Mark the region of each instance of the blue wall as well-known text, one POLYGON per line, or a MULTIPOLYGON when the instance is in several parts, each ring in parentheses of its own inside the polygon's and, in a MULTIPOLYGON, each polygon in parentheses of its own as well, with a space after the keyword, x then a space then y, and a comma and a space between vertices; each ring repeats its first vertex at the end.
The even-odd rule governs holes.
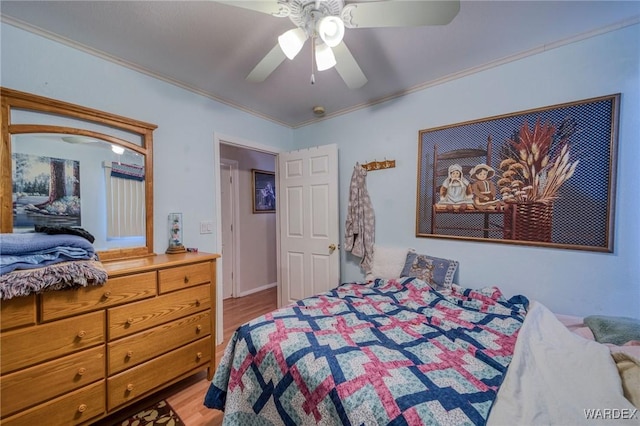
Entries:
POLYGON ((257 117, 144 74, 3 23, 1 27, 1 65, 0 84, 4 87, 49 97, 159 125, 154 132, 154 246, 155 253, 164 253, 168 244, 167 217, 169 212, 183 212, 184 240, 191 247, 198 247, 201 251, 216 252, 218 247, 217 234, 199 234, 199 223, 203 220, 217 220, 216 214, 214 165, 218 160, 214 155, 214 132, 274 147, 276 151, 293 150, 293 133, 291 129, 257 117))
MULTIPOLYGON (((168 212, 181 211, 184 215, 184 240, 204 251, 215 251, 218 244, 215 234, 199 235, 197 224, 202 220, 217 220, 214 196, 215 185, 213 136, 214 132, 273 147, 278 151, 332 143, 339 144, 341 221, 344 225, 349 180, 355 163, 387 158, 397 160, 396 168, 369 174, 368 186, 376 214, 376 242, 382 245, 412 247, 420 252, 460 260, 458 283, 469 287, 497 285, 508 295, 522 293, 560 313, 583 315, 600 313, 640 317, 640 200, 638 196, 640 152, 640 78, 639 53, 640 28, 638 24, 531 56, 338 117, 293 130, 256 117, 159 80, 3 23, 1 28, 1 85, 118 114, 159 125, 154 135, 155 252, 166 250, 166 220, 168 212), (622 93, 621 103, 615 221, 614 253, 539 248, 483 242, 469 242, 415 237, 415 200, 419 130, 613 93, 622 93)), ((358 280, 363 277, 356 259, 342 253, 342 281, 358 280)))
MULTIPOLYGON (((344 210, 348 202, 348 185, 355 163, 387 159, 396 159, 396 168, 368 173, 367 186, 375 210, 376 222, 376 244, 415 248, 418 252, 459 260, 457 283, 469 287, 496 285, 508 295, 523 294, 540 301, 556 312, 580 315, 600 313, 640 317, 640 199, 638 195, 640 152, 640 78, 639 55, 640 25, 634 25, 531 56, 445 83, 379 105, 295 130, 296 146, 313 146, 331 142, 339 146, 341 202, 341 224, 345 222, 344 210), (419 130, 621 92, 614 253, 554 249, 485 242, 471 242, 415 237, 418 137, 419 130)), ((342 252, 341 272, 344 281, 363 278, 356 258, 342 252)))

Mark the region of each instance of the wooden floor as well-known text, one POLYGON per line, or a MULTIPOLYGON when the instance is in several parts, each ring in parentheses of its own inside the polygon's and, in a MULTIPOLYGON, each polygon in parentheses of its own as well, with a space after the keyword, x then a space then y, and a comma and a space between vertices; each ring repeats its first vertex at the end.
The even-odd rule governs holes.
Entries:
MULTIPOLYGON (((165 398, 178 414, 187 426, 216 426, 222 423, 222 412, 206 408, 203 404, 204 398, 210 382, 206 379, 206 372, 203 371, 156 394, 151 398, 156 400, 165 398)), ((273 310, 277 307, 277 288, 269 289, 240 298, 223 300, 223 329, 224 342, 216 347, 216 366, 218 365, 227 344, 232 334, 239 326, 256 317, 273 310)), ((122 414, 128 416, 134 414, 152 403, 148 399, 128 409, 116 418, 110 418, 101 420, 95 425, 114 425, 119 424, 118 420, 123 418, 122 414)))

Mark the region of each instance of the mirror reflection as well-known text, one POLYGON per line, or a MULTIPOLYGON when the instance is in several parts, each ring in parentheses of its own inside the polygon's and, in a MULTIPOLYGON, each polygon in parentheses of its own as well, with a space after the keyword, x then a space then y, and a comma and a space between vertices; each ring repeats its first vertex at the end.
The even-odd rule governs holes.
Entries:
POLYGON ((46 133, 25 133, 12 135, 11 140, 13 223, 13 232, 29 232, 40 226, 80 226, 95 237, 94 245, 98 251, 111 249, 142 246, 146 244, 145 201, 145 162, 144 155, 115 143, 81 135, 46 133))
POLYGON ((5 233, 33 231, 36 226, 79 226, 94 237, 94 246, 102 261, 153 256, 153 135, 156 125, 98 110, 11 89, 0 87, 1 118, 0 141, 0 164, 2 168, 0 181, 0 232, 5 233))

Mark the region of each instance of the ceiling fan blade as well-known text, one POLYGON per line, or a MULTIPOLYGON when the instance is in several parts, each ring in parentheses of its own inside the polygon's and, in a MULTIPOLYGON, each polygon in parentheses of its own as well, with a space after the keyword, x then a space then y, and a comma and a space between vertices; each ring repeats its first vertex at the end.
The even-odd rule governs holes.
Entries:
POLYGON ((335 68, 350 89, 357 89, 363 86, 368 81, 352 54, 343 41, 333 48, 333 51, 336 58, 336 63, 335 68))
POLYGON ((433 25, 446 25, 458 14, 460 7, 460 2, 456 0, 427 1, 407 0, 400 0, 396 1, 381 1, 354 3, 350 3, 343 8, 342 15, 346 27, 351 28, 382 27, 403 27, 433 25))
POLYGON ((275 0, 267 0, 247 1, 243 0, 227 1, 215 1, 218 3, 220 3, 243 8, 277 16, 282 12, 282 6, 275 0))
POLYGON ((277 43, 274 48, 258 63, 246 78, 246 80, 254 82, 263 82, 286 58, 284 53, 277 43))

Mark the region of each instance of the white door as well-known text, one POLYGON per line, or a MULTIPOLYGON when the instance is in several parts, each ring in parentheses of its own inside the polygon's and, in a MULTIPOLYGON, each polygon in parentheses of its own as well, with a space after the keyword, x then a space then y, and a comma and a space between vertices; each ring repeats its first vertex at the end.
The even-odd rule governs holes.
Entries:
POLYGON ((279 212, 279 279, 281 283, 279 301, 283 305, 335 288, 340 280, 338 181, 338 170, 337 145, 333 144, 278 154, 278 194, 277 208, 279 212))
POLYGON ((222 265, 223 300, 235 296, 236 260, 236 244, 235 239, 237 225, 235 219, 237 196, 235 189, 237 178, 237 162, 223 159, 220 164, 221 200, 222 247, 221 259, 222 265))

